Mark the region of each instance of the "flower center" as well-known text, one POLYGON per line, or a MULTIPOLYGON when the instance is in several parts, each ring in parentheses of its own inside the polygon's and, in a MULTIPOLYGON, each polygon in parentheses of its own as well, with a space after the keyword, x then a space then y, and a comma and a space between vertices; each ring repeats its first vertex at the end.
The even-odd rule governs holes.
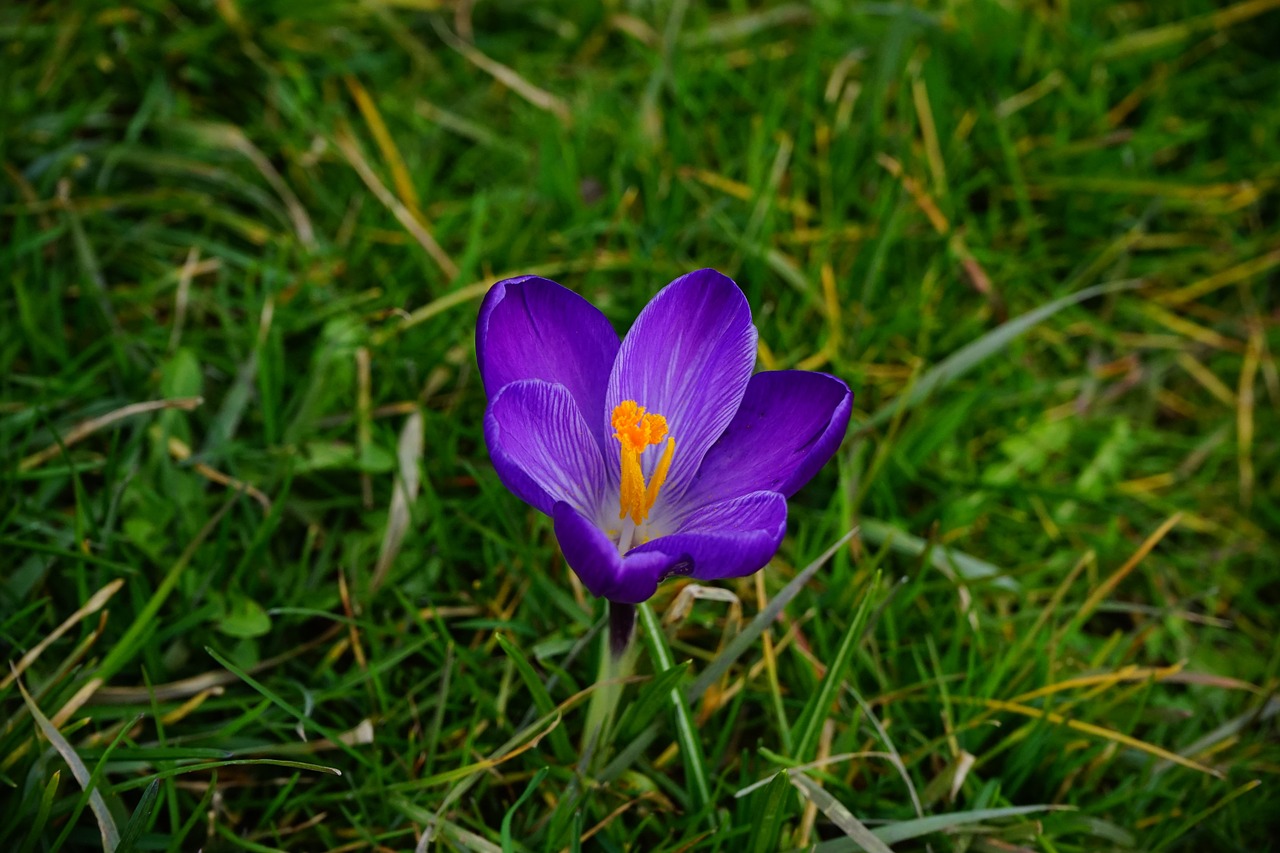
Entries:
POLYGON ((639 525, 644 521, 652 508, 669 470, 675 447, 674 439, 667 437, 668 429, 666 419, 660 414, 646 412, 645 408, 630 400, 625 400, 615 407, 611 416, 611 422, 621 446, 620 519, 630 516, 634 525, 639 525), (666 445, 647 486, 640 461, 641 454, 650 446, 660 444, 666 438, 666 445))

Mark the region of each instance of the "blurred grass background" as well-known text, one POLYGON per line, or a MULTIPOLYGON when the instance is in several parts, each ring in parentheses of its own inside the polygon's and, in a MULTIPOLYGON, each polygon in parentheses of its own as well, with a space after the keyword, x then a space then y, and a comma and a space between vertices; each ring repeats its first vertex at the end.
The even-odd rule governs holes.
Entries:
POLYGON ((132 3, 69 0, 0 7, 0 554, 0 814, 0 846, 10 850, 766 850, 804 848, 986 851, 1265 850, 1275 845, 1280 494, 1280 228, 1280 3, 1269 0, 826 2, 291 0, 132 3), (854 428, 836 460, 792 502, 788 540, 768 570, 696 601, 668 582, 653 603, 667 626, 646 640, 681 664, 662 675, 644 654, 615 740, 579 753, 602 611, 560 562, 548 522, 504 492, 487 463, 471 334, 479 295, 502 275, 540 272, 584 293, 623 329, 661 284, 699 266, 716 266, 743 284, 761 332, 760 366, 830 370, 856 390, 854 428), (735 658, 726 651, 736 632, 774 600, 782 614, 735 658), (707 671, 683 741, 669 696, 707 671), (800 588, 784 586, 856 523, 861 530, 800 588), (1039 309, 1041 321, 1012 337, 1000 324, 1039 309), (1101 284, 1101 296, 1053 303, 1101 284))

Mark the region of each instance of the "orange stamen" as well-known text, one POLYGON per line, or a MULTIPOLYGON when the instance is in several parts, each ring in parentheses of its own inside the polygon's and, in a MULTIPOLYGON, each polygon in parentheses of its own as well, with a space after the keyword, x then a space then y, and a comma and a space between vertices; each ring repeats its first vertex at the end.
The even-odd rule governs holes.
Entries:
POLYGON ((666 420, 662 415, 646 412, 645 408, 630 400, 624 400, 611 413, 611 422, 621 446, 620 518, 630 516, 636 526, 643 522, 652 508, 669 470, 675 446, 674 439, 667 437, 668 429, 666 420), (666 447, 646 488, 639 456, 649 447, 662 443, 666 439, 666 447))

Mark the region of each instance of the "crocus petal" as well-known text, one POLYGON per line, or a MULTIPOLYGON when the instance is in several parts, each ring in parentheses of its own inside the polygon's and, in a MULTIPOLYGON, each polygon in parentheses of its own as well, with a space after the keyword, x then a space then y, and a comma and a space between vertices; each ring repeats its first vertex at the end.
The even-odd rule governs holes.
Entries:
POLYGON ((853 396, 846 384, 835 376, 803 371, 776 371, 757 374, 751 378, 741 405, 727 429, 707 454, 682 503, 691 507, 760 490, 777 491, 789 497, 810 480, 838 449, 849 423, 853 396))
MULTIPOLYGON (((676 449, 660 500, 676 500, 695 475, 705 453, 728 426, 742 398, 755 362, 757 335, 744 294, 731 279, 713 270, 704 269, 681 276, 665 288, 645 307, 623 341, 609 378, 606 411, 629 399, 666 419, 676 449)), ((612 470, 620 467, 619 447, 606 443, 606 461, 612 470)), ((652 451, 643 460, 646 478, 651 474, 660 454, 652 451)))
POLYGON ((588 518, 567 503, 556 503, 553 510, 554 530, 567 563, 593 595, 622 603, 638 604, 652 597, 660 580, 671 573, 679 558, 662 552, 640 553, 633 551, 625 556, 620 555, 614 542, 588 518))
POLYGON ((497 282, 488 292, 481 306, 476 333, 477 360, 486 391, 491 400, 504 386, 518 380, 537 379, 565 386, 576 402, 597 442, 603 446, 605 434, 602 420, 609 373, 619 347, 618 335, 601 312, 579 295, 550 280, 535 276, 525 276, 497 282))
POLYGON ((759 491, 708 505, 689 513, 676 533, 650 541, 631 551, 627 558, 658 553, 667 555, 670 562, 664 573, 687 574, 699 579, 708 580, 746 576, 763 568, 776 552, 785 534, 787 509, 785 497, 778 492, 759 491))
POLYGON ((602 454, 571 394, 564 386, 539 380, 523 380, 506 384, 494 396, 485 414, 484 427, 485 438, 494 467, 505 486, 527 503, 549 515, 557 502, 566 502, 578 510, 595 515, 606 481, 602 454))

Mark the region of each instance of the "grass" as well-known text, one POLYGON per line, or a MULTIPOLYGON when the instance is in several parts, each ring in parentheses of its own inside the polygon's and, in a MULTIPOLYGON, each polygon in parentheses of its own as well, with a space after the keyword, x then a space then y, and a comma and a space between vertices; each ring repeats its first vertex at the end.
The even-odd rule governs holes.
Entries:
POLYGON ((1280 526, 1279 78, 1277 2, 780 3, 245 2, 73 2, 0 8, 0 271, 0 554, 0 657, 0 846, 8 850, 741 850, 1263 850, 1275 843, 1280 526), (604 613, 561 563, 549 523, 505 492, 486 461, 471 329, 480 294, 498 276, 540 271, 586 294, 623 329, 661 284, 695 266, 717 266, 744 285, 761 332, 760 366, 831 370, 856 388, 855 424, 836 460, 792 502, 788 540, 768 570, 696 599, 682 580, 660 587, 612 738, 583 751, 604 613), (858 524, 860 533, 823 561, 820 554, 858 524))

